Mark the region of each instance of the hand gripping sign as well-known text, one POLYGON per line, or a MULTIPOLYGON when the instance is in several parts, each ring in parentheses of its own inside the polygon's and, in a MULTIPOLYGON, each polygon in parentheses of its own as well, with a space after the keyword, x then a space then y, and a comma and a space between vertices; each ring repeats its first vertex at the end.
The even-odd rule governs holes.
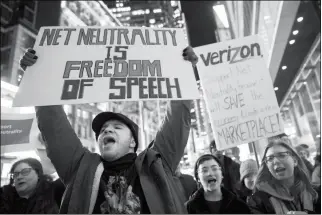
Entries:
POLYGON ((246 143, 277 135, 283 132, 282 120, 280 116, 280 111, 273 87, 269 71, 266 66, 264 46, 258 36, 252 36, 243 38, 204 46, 196 48, 195 51, 200 59, 198 66, 199 75, 206 98, 207 109, 211 119, 211 123, 217 145, 218 150, 230 148, 243 143, 246 143))
POLYGON ((159 99, 178 100, 198 99, 199 95, 192 67, 190 63, 182 59, 182 51, 187 45, 184 35, 183 29, 161 28, 163 29, 126 27, 78 27, 74 28, 58 27, 42 27, 37 37, 34 48, 38 57, 37 63, 27 69, 12 106, 39 106, 65 104, 96 103, 112 100, 154 100, 159 99))

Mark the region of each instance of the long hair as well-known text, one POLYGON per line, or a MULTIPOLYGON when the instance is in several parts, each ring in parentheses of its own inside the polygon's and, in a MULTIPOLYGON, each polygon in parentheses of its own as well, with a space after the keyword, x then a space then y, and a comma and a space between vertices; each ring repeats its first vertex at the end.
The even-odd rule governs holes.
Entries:
POLYGON ((257 177, 255 181, 255 186, 254 191, 258 191, 258 187, 261 182, 266 182, 270 184, 274 189, 278 189, 278 185, 279 187, 280 183, 278 180, 273 177, 269 170, 265 161, 265 159, 268 149, 269 149, 274 146, 281 146, 285 148, 290 152, 292 157, 297 160, 297 166, 294 167, 294 177, 297 179, 301 180, 307 188, 310 193, 315 193, 315 192, 311 184, 310 179, 307 168, 306 167, 303 161, 296 151, 289 143, 286 139, 282 138, 278 138, 270 141, 265 150, 264 153, 262 161, 257 177))
MULTIPOLYGON (((33 158, 27 158, 16 161, 11 168, 10 173, 13 173, 15 169, 19 164, 23 163, 27 164, 33 169, 34 169, 38 176, 40 182, 41 181, 53 181, 53 179, 48 175, 46 175, 44 174, 42 165, 37 159, 33 158)), ((9 185, 13 185, 14 182, 13 177, 10 177, 10 180, 9 185)))
POLYGON ((194 175, 198 185, 198 187, 199 189, 201 185, 200 184, 198 174, 198 169, 200 165, 206 161, 211 160, 215 160, 217 162, 221 169, 222 175, 224 175, 224 170, 225 172, 223 165, 224 164, 221 164, 220 160, 213 155, 211 154, 206 154, 201 156, 200 156, 196 162, 195 164, 194 171, 194 175))

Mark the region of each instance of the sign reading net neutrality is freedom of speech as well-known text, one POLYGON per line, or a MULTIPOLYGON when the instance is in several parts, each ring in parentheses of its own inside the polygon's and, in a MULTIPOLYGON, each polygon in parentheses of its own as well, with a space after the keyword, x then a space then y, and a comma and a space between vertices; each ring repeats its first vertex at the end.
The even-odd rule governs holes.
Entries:
POLYGON ((261 139, 274 136, 283 132, 282 120, 280 116, 280 111, 273 87, 269 71, 266 66, 264 45, 257 35, 243 38, 204 46, 196 48, 195 51, 199 58, 198 69, 202 85, 206 98, 206 102, 216 143, 219 150, 230 148, 243 143, 247 143, 261 139))
POLYGON ((191 64, 182 58, 182 51, 187 45, 184 34, 183 29, 165 28, 146 28, 124 27, 78 27, 74 28, 58 27, 41 27, 35 43, 34 49, 39 57, 36 64, 28 68, 24 76, 18 92, 12 106, 39 106, 65 104, 72 104, 104 102, 111 100, 154 100, 158 99, 177 100, 198 99, 199 95, 193 71, 191 64))

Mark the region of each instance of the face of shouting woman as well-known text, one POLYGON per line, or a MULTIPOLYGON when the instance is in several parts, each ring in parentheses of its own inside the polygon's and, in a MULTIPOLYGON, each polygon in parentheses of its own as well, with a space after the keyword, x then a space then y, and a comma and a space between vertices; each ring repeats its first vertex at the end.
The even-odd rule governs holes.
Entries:
POLYGON ((206 191, 207 192, 216 190, 221 188, 220 187, 222 182, 223 176, 220 165, 218 164, 216 160, 213 159, 207 160, 201 163, 200 164, 198 168, 198 177, 201 184, 205 192, 206 191))
POLYGON ((282 146, 278 145, 275 145, 267 150, 265 161, 270 172, 275 179, 280 180, 287 180, 293 177, 294 177, 294 169, 297 165, 297 160, 293 157, 291 152, 286 148, 282 146))

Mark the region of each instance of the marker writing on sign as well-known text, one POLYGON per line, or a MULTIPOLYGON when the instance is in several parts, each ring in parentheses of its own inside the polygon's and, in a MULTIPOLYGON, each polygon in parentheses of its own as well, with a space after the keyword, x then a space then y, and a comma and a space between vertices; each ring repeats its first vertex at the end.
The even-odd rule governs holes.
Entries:
MULTIPOLYGON (((137 29, 117 28, 80 28, 77 40, 77 45, 119 45, 126 44, 127 46, 132 45, 138 44, 138 40, 144 45, 162 45, 177 46, 176 35, 176 30, 171 29, 155 29, 151 30, 147 29, 137 29)), ((42 36, 39 43, 39 46, 44 46, 58 45, 64 41, 64 45, 68 45, 71 37, 72 32, 76 32, 76 28, 58 29, 53 28, 51 29, 44 29, 42 36), (65 37, 65 31, 67 31, 67 35, 65 37)))
POLYGON ((107 46, 107 56, 105 60, 89 61, 67 61, 65 67, 63 77, 64 81, 63 90, 61 97, 62 100, 81 99, 84 97, 84 88, 93 87, 94 79, 110 77, 109 90, 109 99, 129 99, 133 98, 133 87, 139 87, 139 99, 152 98, 182 98, 179 80, 176 78, 172 78, 162 77, 161 63, 160 60, 153 60, 152 62, 149 60, 126 60, 128 46, 118 46, 114 47, 114 53, 119 55, 113 57, 113 62, 110 55, 112 47, 107 46), (76 77, 80 79, 72 79, 71 76, 76 77))
POLYGON ((219 140, 221 144, 230 145, 242 142, 246 142, 255 138, 265 137, 277 133, 281 130, 279 119, 279 113, 263 117, 260 117, 255 120, 251 120, 235 125, 231 125, 223 126, 221 129, 216 131, 219 140))

